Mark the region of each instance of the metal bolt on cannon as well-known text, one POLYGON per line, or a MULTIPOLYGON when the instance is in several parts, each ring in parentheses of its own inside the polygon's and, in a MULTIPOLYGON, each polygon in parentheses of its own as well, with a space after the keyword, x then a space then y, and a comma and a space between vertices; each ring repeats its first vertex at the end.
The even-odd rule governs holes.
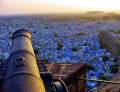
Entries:
POLYGON ((43 69, 43 68, 47 68, 45 67, 45 64, 42 64, 42 62, 41 62, 41 67, 38 68, 37 61, 36 61, 35 53, 34 52, 31 41, 31 34, 27 30, 23 29, 17 30, 16 32, 14 32, 12 37, 12 46, 10 55, 7 61, 5 64, 3 64, 5 66, 4 77, 2 81, 0 92, 67 92, 67 89, 65 85, 62 80, 55 80, 52 78, 52 74, 50 72, 47 72, 47 69, 43 69), (40 72, 39 70, 44 70, 40 72), (42 67, 42 69, 38 69, 42 67), (44 66, 44 67, 42 67, 42 65, 44 66))

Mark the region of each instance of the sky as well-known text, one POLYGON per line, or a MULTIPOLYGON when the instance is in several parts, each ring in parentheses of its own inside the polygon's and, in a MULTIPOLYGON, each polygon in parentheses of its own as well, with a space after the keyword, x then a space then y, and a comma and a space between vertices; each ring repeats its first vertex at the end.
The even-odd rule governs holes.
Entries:
POLYGON ((116 12, 120 12, 120 0, 0 0, 0 15, 4 15, 25 14, 44 14, 55 13, 53 14, 58 13, 80 13, 88 11, 98 11, 113 12, 113 11, 116 12))

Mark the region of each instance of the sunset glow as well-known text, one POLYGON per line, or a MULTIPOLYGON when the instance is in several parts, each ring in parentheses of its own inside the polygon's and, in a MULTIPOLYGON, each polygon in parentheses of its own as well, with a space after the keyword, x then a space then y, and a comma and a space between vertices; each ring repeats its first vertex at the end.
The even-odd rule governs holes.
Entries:
POLYGON ((110 12, 114 11, 116 12, 120 12, 120 0, 0 0, 0 13, 1 11, 0 15, 11 14, 29 14, 34 13, 32 14, 36 13, 38 14, 41 13, 79 13, 87 11, 103 11, 110 12))

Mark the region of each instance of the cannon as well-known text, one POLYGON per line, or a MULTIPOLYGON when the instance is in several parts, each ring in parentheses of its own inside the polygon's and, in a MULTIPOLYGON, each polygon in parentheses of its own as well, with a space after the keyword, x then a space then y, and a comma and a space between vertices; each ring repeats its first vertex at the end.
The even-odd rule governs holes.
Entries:
POLYGON ((27 30, 23 29, 19 29, 13 33, 12 39, 12 43, 11 52, 9 58, 5 61, 7 62, 3 62, 1 69, 3 73, 3 75, 2 73, 3 78, 1 78, 0 83, 1 81, 0 88, 0 92, 68 92, 67 88, 65 84, 62 80, 59 80, 53 79, 52 74, 45 69, 43 68, 46 68, 41 66, 41 67, 38 68, 38 67, 37 63, 36 58, 33 47, 32 46, 31 39, 31 35, 27 30), (42 70, 45 70, 43 71, 38 71, 42 67, 42 70))

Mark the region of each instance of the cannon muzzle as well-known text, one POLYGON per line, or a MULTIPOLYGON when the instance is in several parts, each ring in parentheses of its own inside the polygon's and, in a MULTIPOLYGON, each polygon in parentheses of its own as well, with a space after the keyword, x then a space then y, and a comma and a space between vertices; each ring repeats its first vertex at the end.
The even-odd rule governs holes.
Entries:
POLYGON ((31 40, 31 34, 25 30, 23 29, 21 29, 14 32, 12 39, 13 39, 12 44, 11 54, 10 55, 7 62, 7 68, 6 68, 4 81, 2 87, 2 92, 46 92, 45 89, 44 84, 39 72, 37 64, 36 59, 32 45, 31 40))

